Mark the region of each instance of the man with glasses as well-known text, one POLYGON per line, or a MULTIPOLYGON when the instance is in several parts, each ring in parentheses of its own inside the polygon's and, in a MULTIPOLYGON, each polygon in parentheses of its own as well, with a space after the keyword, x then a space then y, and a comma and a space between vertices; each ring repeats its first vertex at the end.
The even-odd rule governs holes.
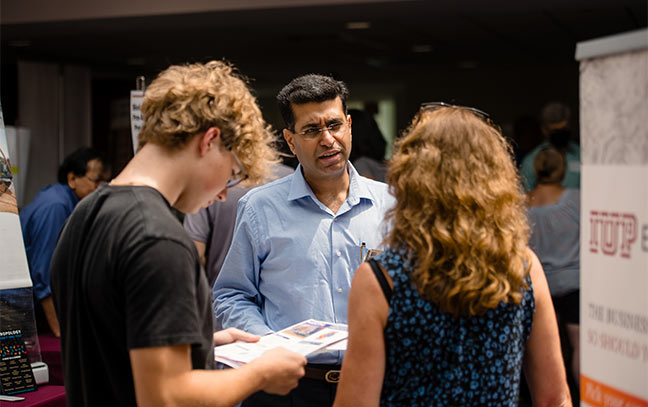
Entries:
MULTIPOLYGON (((386 185, 360 176, 348 161, 351 147, 351 120, 346 111, 347 88, 344 83, 322 75, 306 75, 295 79, 282 89, 276 97, 286 126, 283 135, 290 149, 297 157, 300 163, 294 174, 252 190, 239 200, 236 227, 231 247, 214 287, 214 310, 217 321, 222 327, 235 327, 261 335, 276 331, 310 318, 337 323, 347 323, 347 301, 352 275, 369 249, 379 247, 382 239, 382 222, 384 214, 394 203, 386 185)), ((288 396, 278 397, 259 392, 244 402, 242 406, 331 406, 335 396, 336 384, 343 355, 338 351, 309 356, 305 379, 288 396)))
POLYGON ((273 137, 244 81, 225 62, 213 62, 171 67, 161 73, 147 88, 142 106, 144 124, 140 134, 138 152, 117 177, 79 204, 62 231, 52 261, 52 286, 57 313, 61 324, 62 351, 67 406, 125 406, 234 405, 253 392, 262 390, 283 395, 298 384, 306 361, 301 355, 284 349, 273 350, 244 366, 230 370, 208 370, 215 366, 213 346, 237 340, 256 341, 259 337, 233 329, 214 333, 211 292, 192 241, 171 211, 172 206, 184 213, 193 213, 217 200, 224 200, 230 187, 246 179, 257 183, 277 154, 272 148, 273 137))
POLYGON ((35 306, 37 325, 39 334, 50 332, 56 337, 60 337, 60 330, 52 300, 50 284, 50 264, 58 236, 66 220, 73 211, 79 201, 91 193, 103 182, 104 160, 101 154, 97 150, 86 147, 81 147, 65 158, 58 170, 58 183, 50 185, 39 191, 34 200, 19 213, 26 253, 32 281, 34 295, 37 302, 35 306))

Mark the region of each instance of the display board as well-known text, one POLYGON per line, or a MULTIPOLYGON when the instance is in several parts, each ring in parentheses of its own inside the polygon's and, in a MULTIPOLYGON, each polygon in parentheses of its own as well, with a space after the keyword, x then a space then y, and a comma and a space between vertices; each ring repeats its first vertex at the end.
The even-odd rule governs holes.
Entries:
POLYGON ((11 157, 5 132, 5 128, 0 106, 0 246, 2 250, 0 265, 0 290, 28 287, 32 287, 22 236, 18 211, 14 181, 15 177, 12 173, 11 157))
POLYGON ((144 91, 132 90, 130 96, 130 111, 131 133, 134 153, 138 152, 137 151, 138 145, 138 137, 141 130, 144 122, 141 113, 141 106, 144 96, 144 91))
POLYGON ((581 399, 584 406, 648 406, 648 166, 583 165, 582 179, 581 248, 581 399))
POLYGON ((582 163, 581 182, 581 261, 580 346, 581 372, 580 389, 581 405, 589 407, 617 406, 622 407, 648 407, 648 30, 640 30, 577 44, 576 56, 580 63, 580 110, 582 163))
POLYGON ((23 340, 29 361, 33 364, 41 361, 40 349, 34 315, 32 285, 23 240, 16 198, 15 175, 12 171, 11 155, 8 146, 1 106, 0 104, 0 251, 0 332, 19 331, 23 340))

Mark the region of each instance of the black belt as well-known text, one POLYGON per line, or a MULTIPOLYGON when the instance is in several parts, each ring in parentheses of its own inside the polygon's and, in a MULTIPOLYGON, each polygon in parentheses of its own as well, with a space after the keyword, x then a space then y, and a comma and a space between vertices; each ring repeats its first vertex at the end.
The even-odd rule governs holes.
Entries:
POLYGON ((341 366, 337 365, 310 364, 309 364, 305 368, 305 377, 307 378, 326 381, 326 382, 335 384, 339 382, 340 376, 341 366))

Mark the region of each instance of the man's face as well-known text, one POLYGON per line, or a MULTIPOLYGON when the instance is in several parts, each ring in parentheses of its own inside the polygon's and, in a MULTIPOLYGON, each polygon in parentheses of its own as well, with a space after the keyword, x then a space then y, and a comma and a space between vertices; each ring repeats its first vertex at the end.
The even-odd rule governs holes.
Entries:
POLYGON ((199 190, 203 195, 199 203, 200 207, 206 207, 210 205, 215 201, 219 201, 223 202, 226 200, 228 191, 227 184, 230 179, 235 178, 235 174, 241 173, 242 169, 235 158, 234 153, 221 146, 211 151, 207 158, 211 159, 211 163, 206 163, 209 165, 207 170, 202 172, 202 181, 199 190))
POLYGON ((79 199, 82 199, 91 193, 99 186, 105 182, 103 175, 104 169, 102 161, 98 159, 95 159, 88 161, 85 175, 81 176, 75 176, 72 172, 68 174, 68 184, 75 193, 79 199))
POLYGON ((351 122, 349 116, 345 116, 340 97, 319 103, 315 102, 303 104, 291 104, 295 120, 294 131, 285 128, 283 134, 291 150, 297 157, 303 168, 304 176, 309 183, 333 179, 343 177, 346 173, 346 164, 348 160, 351 148, 351 122))

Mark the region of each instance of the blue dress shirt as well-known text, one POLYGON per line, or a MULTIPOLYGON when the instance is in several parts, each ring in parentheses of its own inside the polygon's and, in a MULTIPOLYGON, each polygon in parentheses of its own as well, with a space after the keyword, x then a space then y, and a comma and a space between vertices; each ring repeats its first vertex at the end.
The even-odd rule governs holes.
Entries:
MULTIPOLYGON (((230 249, 214 286, 214 311, 217 323, 221 328, 234 327, 260 335, 276 331, 310 318, 338 323, 347 323, 347 302, 352 277, 368 248, 379 248, 386 231, 383 221, 384 213, 395 204, 386 184, 361 177, 349 163, 350 186, 347 199, 335 214, 319 201, 302 175, 301 166, 291 175, 249 191, 238 203, 237 218, 233 240, 230 249)), ((328 353, 314 356, 308 361, 319 363, 341 363, 341 355, 328 353)))
POLYGON ((49 269, 52 256, 59 234, 66 220, 73 211, 79 200, 73 190, 66 184, 59 183, 49 186, 39 191, 34 200, 21 211, 19 215, 26 253, 33 285, 34 294, 39 301, 51 294, 49 269))

